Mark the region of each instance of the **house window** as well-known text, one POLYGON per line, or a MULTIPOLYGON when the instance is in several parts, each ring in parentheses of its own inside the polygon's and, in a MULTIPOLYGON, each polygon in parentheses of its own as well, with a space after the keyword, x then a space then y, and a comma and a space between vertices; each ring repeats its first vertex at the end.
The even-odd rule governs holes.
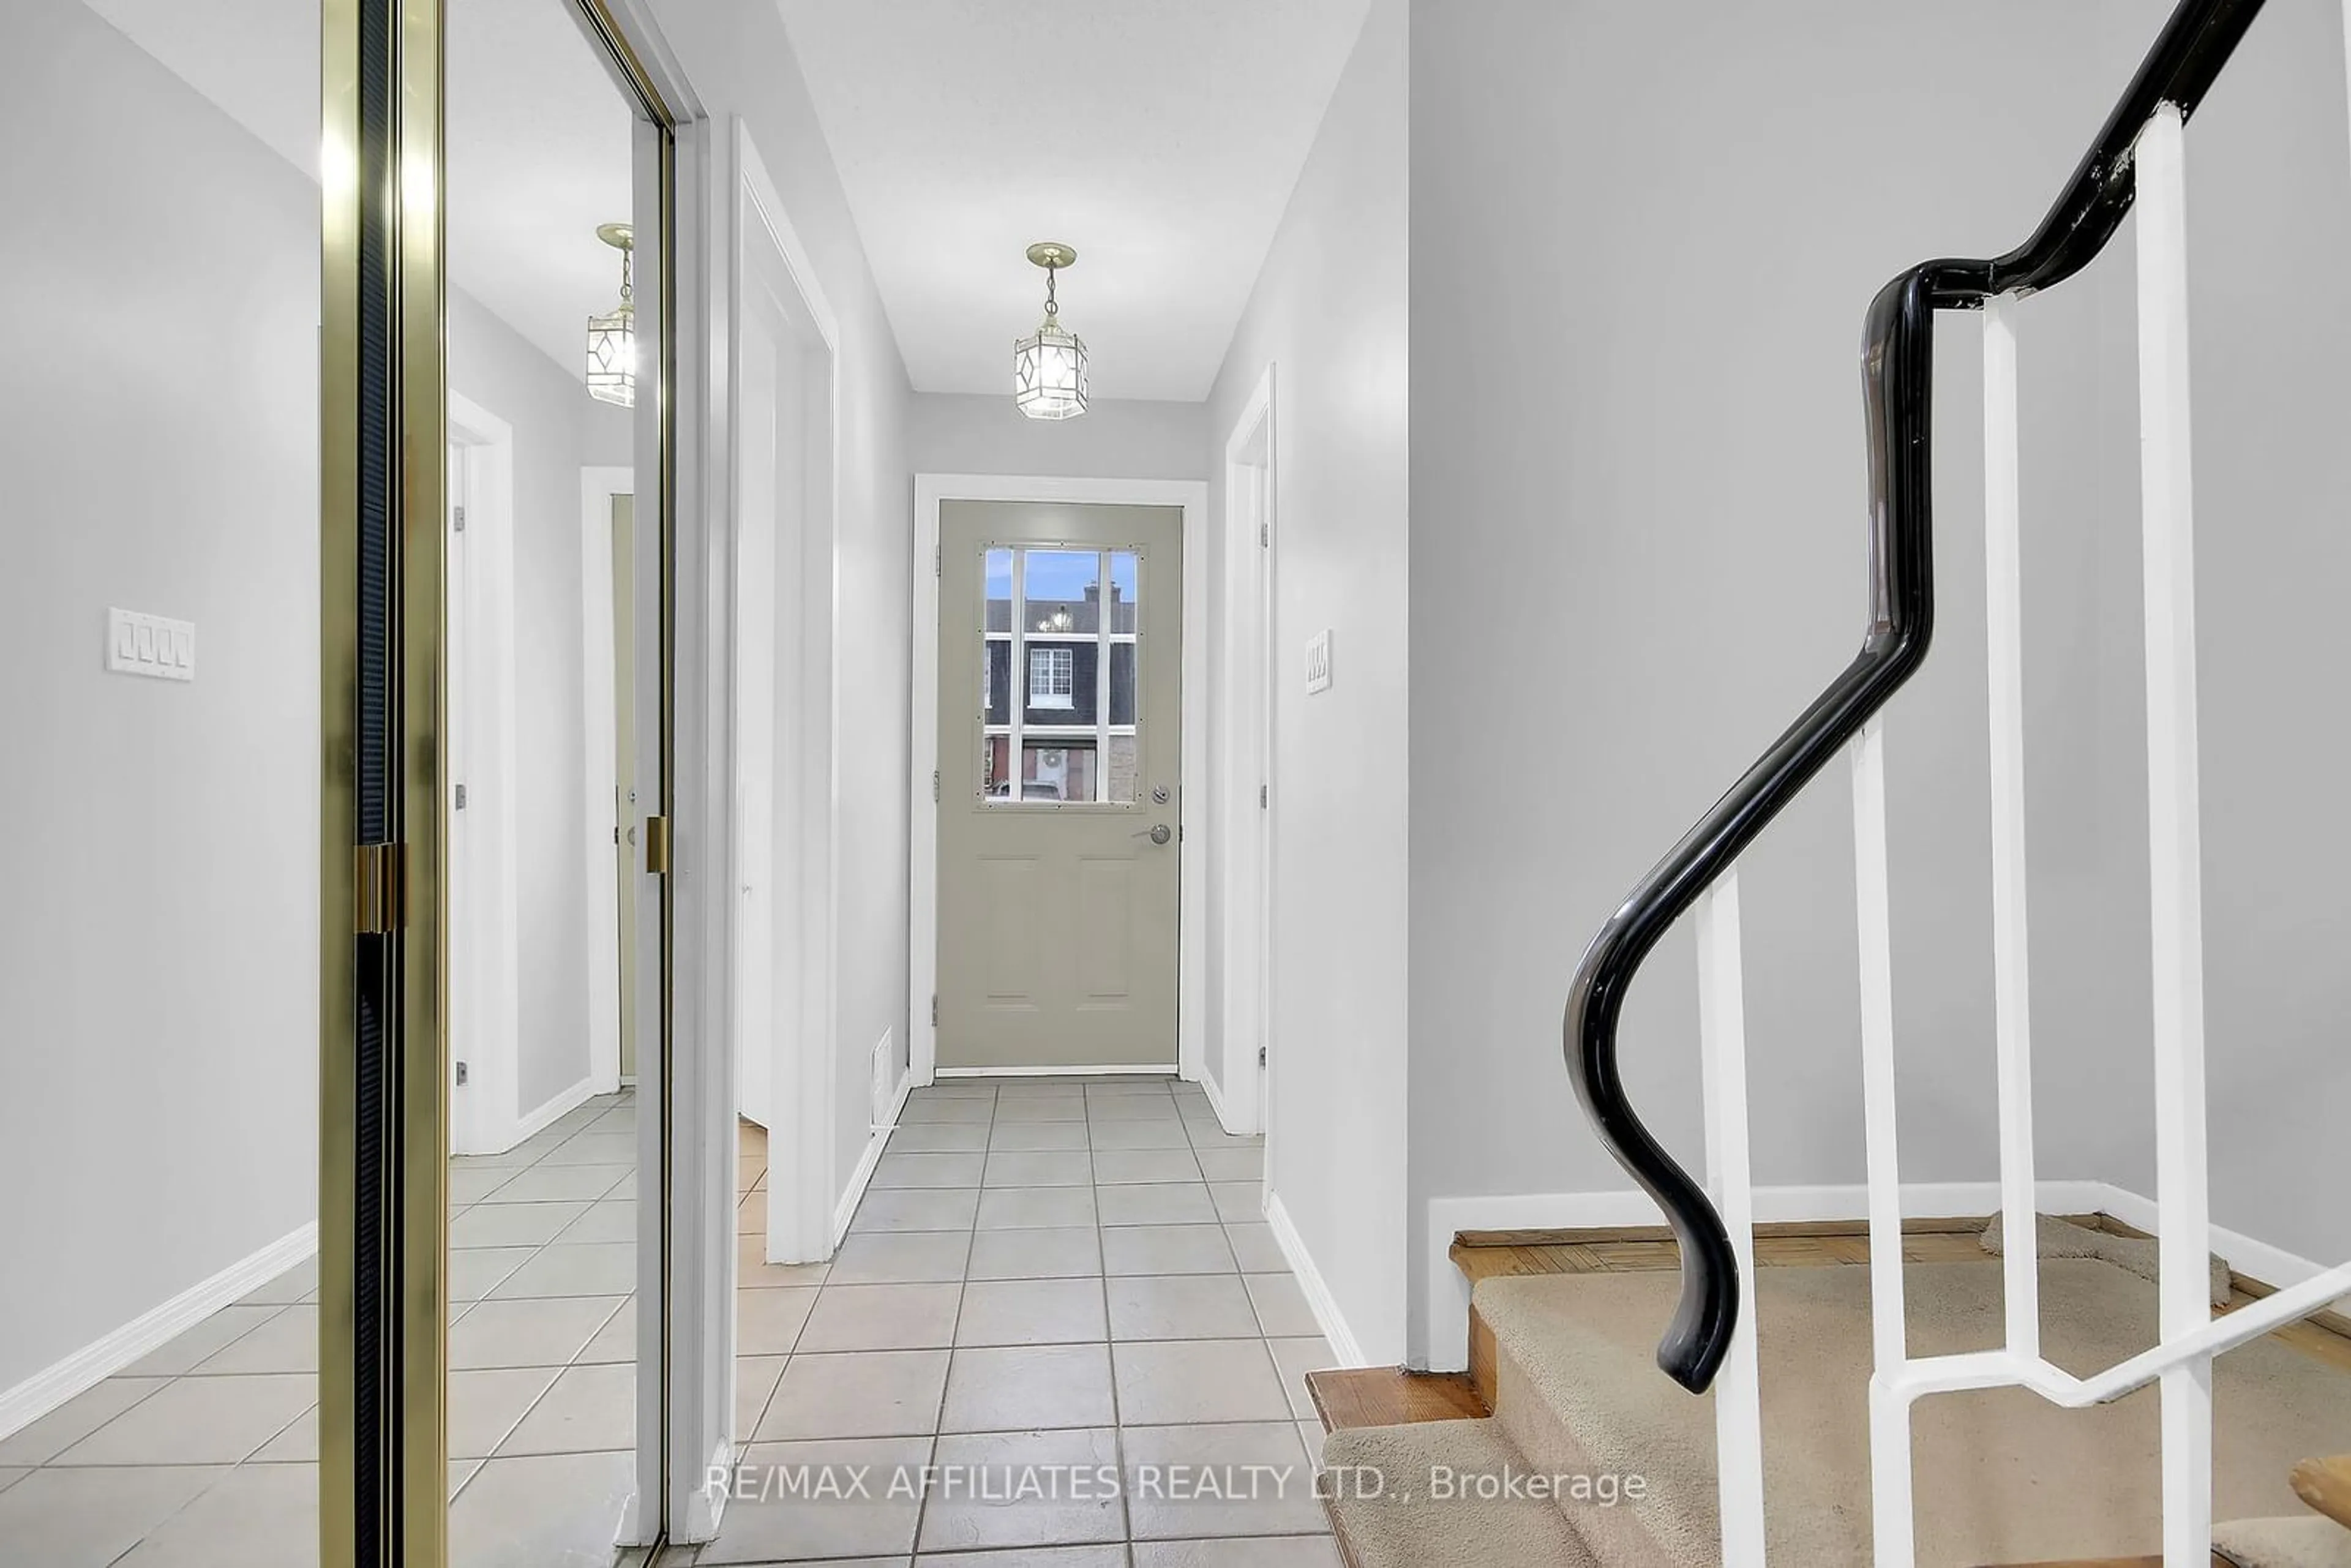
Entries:
POLYGON ((1029 706, 1033 708, 1071 709, 1074 705, 1074 650, 1067 647, 1031 648, 1029 655, 1029 706))

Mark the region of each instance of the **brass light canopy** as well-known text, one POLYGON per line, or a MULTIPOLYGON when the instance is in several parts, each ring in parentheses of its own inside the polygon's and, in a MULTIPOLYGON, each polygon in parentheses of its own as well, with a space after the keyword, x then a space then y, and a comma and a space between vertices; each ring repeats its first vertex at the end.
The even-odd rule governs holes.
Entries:
POLYGON ((597 238, 622 252, 622 278, 619 301, 611 310, 589 317, 587 333, 586 382, 590 396, 624 407, 633 407, 636 369, 632 273, 633 227, 630 223, 611 223, 598 226, 597 238))
POLYGON ((1083 341, 1059 323, 1055 280, 1059 270, 1074 265, 1078 256, 1073 247, 1059 241, 1040 241, 1027 247, 1026 258, 1047 272, 1045 315, 1035 333, 1016 342, 1014 359, 1014 392, 1016 405, 1027 417, 1041 420, 1066 420, 1086 413, 1089 394, 1088 351, 1083 341))

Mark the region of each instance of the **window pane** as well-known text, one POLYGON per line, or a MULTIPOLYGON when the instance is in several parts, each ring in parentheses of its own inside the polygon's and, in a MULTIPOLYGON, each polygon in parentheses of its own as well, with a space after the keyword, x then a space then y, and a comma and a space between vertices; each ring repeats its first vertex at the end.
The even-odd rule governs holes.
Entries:
POLYGON ((983 702, 987 723, 990 725, 1008 725, 1011 716, 1011 693, 1009 675, 1012 644, 1008 639, 996 639, 987 643, 983 674, 984 685, 983 702))
POLYGON ((1033 637, 1026 640, 1023 668, 1027 702, 1024 713, 1025 724, 1092 726, 1097 707, 1096 675, 1100 645, 1093 641, 1079 642, 1043 641, 1033 637))
POLYGON ((1008 772, 1009 736, 999 734, 983 736, 979 791, 983 798, 994 798, 1008 772))
POLYGON ((1092 739, 1024 739, 1023 798, 1029 800, 1091 802, 1096 800, 1096 755, 1092 739))
POLYGON ((1012 612, 1011 600, 1013 551, 1007 549, 991 549, 985 552, 984 577, 986 598, 984 625, 985 631, 1000 632, 1012 631, 1012 612))
POLYGON ((1133 632, 1137 630, 1138 580, 1139 565, 1136 554, 1132 551, 1113 551, 1111 557, 1111 623, 1108 629, 1113 632, 1133 632))
POLYGON ((1114 736, 1109 738, 1107 765, 1108 781, 1107 800, 1122 804, 1130 803, 1140 799, 1139 754, 1139 738, 1133 736, 1114 736))
POLYGON ((1099 628, 1100 557, 1097 552, 1033 549, 1025 553, 1024 630, 1053 635, 1071 633, 1093 634, 1099 628))
POLYGON ((1115 643, 1111 646, 1109 707, 1109 722, 1115 727, 1136 724, 1135 686, 1137 647, 1132 643, 1115 643))

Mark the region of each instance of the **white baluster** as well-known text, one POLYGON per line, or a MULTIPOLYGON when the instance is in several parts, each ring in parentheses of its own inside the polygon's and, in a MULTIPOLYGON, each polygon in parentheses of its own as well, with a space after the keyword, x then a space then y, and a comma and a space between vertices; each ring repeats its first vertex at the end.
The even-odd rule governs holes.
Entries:
POLYGON ((2000 1116, 2007 1348, 2017 1355, 2036 1359, 2040 1354, 2027 904, 2020 516, 2019 423, 2014 322, 2015 296, 1988 299, 1982 311, 1985 416, 1985 508, 1996 1053, 2000 1116))
MULTIPOLYGON (((2157 1113, 2160 1333, 2168 1342, 2209 1324, 2208 1251, 2210 1240, 2200 899, 2200 856, 2183 120, 2176 105, 2160 107, 2138 137, 2135 159, 2147 710, 2153 1006, 2157 1113)), ((2211 1364, 2208 1354, 2161 1375, 2165 1561, 2168 1568, 2205 1568, 2211 1533, 2211 1364)))
POLYGON ((1757 1346, 1758 1329, 1739 884, 1735 870, 1702 895, 1696 909, 1708 1186, 1729 1235, 1743 1293, 1740 1314, 1728 1355, 1715 1381, 1722 1568, 1763 1568, 1766 1559, 1764 1494, 1757 1346))
POLYGON ((1915 1561, 1910 1421, 1907 1404, 1889 1390, 1907 1361, 1890 932, 1890 898, 1882 719, 1872 718, 1852 746, 1864 1084, 1869 1197, 1870 1258, 1875 1373, 1872 1382, 1872 1489, 1876 1568, 1911 1568, 1915 1561))

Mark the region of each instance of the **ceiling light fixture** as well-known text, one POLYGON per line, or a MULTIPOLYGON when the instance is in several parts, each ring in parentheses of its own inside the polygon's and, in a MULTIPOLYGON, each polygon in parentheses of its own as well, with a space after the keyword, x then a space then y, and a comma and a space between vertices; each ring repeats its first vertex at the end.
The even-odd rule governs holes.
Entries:
POLYGON ((589 317, 587 333, 586 383, 591 397, 625 407, 633 407, 636 359, 633 328, 632 270, 633 230, 630 224, 606 224, 596 229, 597 238, 622 252, 622 286, 618 303, 611 311, 589 317))
POLYGON ((1088 361, 1084 342, 1060 324, 1054 287, 1057 270, 1075 264, 1075 250, 1060 242, 1040 242, 1027 248, 1027 259, 1048 272, 1044 319, 1035 333, 1015 343, 1014 382, 1016 407, 1030 419, 1062 420, 1084 414, 1088 404, 1088 361))

